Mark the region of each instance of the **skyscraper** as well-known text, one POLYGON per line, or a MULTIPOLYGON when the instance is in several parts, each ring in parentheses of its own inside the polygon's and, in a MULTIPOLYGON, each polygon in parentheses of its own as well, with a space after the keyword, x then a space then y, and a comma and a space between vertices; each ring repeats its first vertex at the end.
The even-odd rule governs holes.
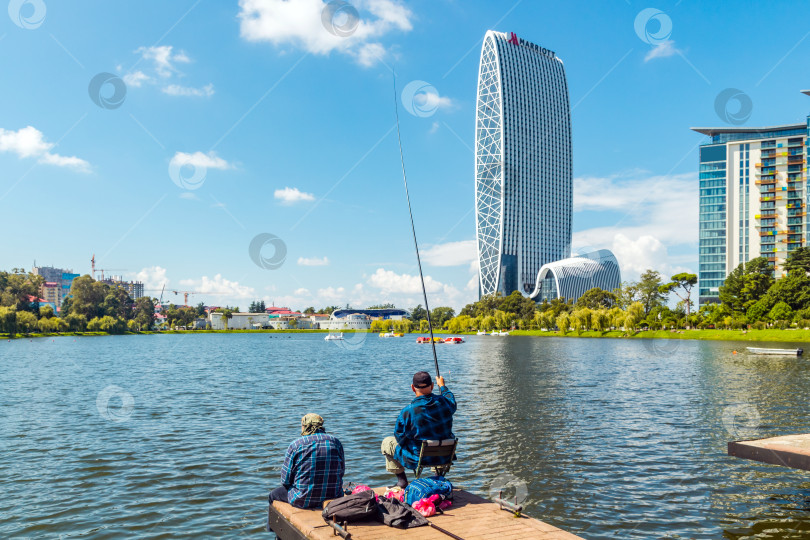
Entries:
POLYGON ((544 264, 566 258, 570 255, 572 208, 572 158, 569 96, 563 63, 554 52, 519 38, 514 34, 488 31, 484 40, 480 61, 477 93, 475 159, 476 221, 479 266, 479 293, 483 295, 499 292, 507 295, 516 290, 527 296, 534 291, 538 272, 544 264))
POLYGON ((740 264, 758 257, 766 257, 777 278, 784 275, 784 263, 791 252, 807 243, 809 222, 806 210, 807 178, 805 157, 810 121, 809 116, 807 122, 758 128, 743 127, 691 128, 697 132, 708 136, 709 140, 701 145, 699 161, 700 212, 699 225, 699 301, 700 305, 718 301, 720 287, 729 273, 740 264))

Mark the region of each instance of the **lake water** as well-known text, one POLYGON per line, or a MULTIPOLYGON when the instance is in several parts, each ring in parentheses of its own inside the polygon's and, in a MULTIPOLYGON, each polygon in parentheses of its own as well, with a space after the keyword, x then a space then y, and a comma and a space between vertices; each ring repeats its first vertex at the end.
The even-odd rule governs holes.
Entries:
MULTIPOLYGON (((348 342, 324 342, 323 335, 256 333, 27 339, 0 342, 0 537, 160 538, 259 535, 264 531, 268 491, 277 485, 285 448, 298 435, 301 415, 315 411, 326 418, 326 429, 344 442, 348 480, 376 485, 391 483, 378 448, 382 437, 391 434, 398 410, 410 400, 410 376, 419 369, 434 370, 429 346, 414 344, 415 336, 383 340, 372 334, 347 335, 348 342)), ((810 431, 807 411, 810 368, 804 359, 757 358, 743 354, 744 343, 470 336, 464 345, 439 345, 440 366, 459 403, 453 430, 460 439, 459 460, 449 476, 456 486, 487 496, 501 488, 524 499, 528 514, 587 538, 810 538, 810 482, 805 472, 726 457, 726 441, 810 431)))

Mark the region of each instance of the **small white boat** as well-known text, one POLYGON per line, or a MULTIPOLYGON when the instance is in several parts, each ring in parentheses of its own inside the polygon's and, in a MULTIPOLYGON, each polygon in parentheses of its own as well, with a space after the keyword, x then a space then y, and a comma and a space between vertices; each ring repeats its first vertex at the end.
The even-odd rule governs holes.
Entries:
POLYGON ((746 347, 749 353, 754 354, 770 355, 793 356, 802 356, 804 350, 799 348, 795 349, 764 348, 746 347))
POLYGON ((344 339, 342 333, 337 333, 339 334, 329 334, 323 339, 327 341, 334 340, 342 340, 344 339))
POLYGON ((508 336, 510 332, 506 331, 494 331, 496 330, 492 331, 490 335, 493 336, 508 336))
POLYGON ((487 335, 489 334, 485 331, 479 331, 478 330, 477 335, 481 336, 482 335, 487 335))

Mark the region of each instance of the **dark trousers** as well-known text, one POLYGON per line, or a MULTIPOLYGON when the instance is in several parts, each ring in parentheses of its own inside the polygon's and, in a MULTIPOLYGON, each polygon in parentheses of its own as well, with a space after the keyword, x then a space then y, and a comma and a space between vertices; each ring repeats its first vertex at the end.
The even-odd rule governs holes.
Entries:
POLYGON ((278 501, 288 503, 288 491, 284 486, 280 486, 271 491, 269 495, 269 503, 272 503, 274 501, 278 501))
MULTIPOLYGON (((284 486, 280 486, 271 491, 268 498, 269 500, 269 504, 272 505, 273 501, 278 501, 288 503, 288 491, 284 486)), ((268 532, 273 532, 270 528, 269 517, 268 513, 268 522, 266 527, 268 532)))

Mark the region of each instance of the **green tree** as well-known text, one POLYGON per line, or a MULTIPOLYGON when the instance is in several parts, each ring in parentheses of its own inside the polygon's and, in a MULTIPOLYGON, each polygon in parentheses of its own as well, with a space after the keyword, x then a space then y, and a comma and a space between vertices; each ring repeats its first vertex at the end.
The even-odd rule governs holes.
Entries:
POLYGON ((46 318, 48 317, 43 317, 38 320, 37 325, 39 329, 42 333, 49 333, 56 332, 59 326, 58 323, 58 319, 54 317, 46 318))
POLYGON ((529 298, 524 296, 518 291, 514 291, 508 296, 503 298, 499 305, 498 309, 505 312, 514 314, 518 319, 532 319, 536 306, 535 302, 529 298))
POLYGON ((568 312, 563 312, 556 318, 555 323, 560 332, 564 335, 569 331, 570 327, 570 318, 568 312))
POLYGON ((785 269, 789 275, 798 273, 802 273, 806 275, 810 273, 810 247, 801 246, 789 254, 785 264, 785 269))
POLYGON ((780 322, 785 323, 791 320, 793 316, 793 311, 787 303, 783 302, 778 302, 770 311, 768 315, 770 319, 776 322, 780 322))
MULTIPOLYGON (((105 313, 104 302, 110 287, 100 282, 95 281, 88 275, 84 275, 76 278, 72 281, 71 291, 73 298, 70 312, 83 315, 89 320, 102 317, 105 313)), ((114 295, 112 300, 117 299, 114 295)))
POLYGON ((635 301, 637 301, 638 291, 638 284, 635 282, 625 282, 611 292, 616 299, 614 306, 625 309, 635 301))
POLYGON ((660 273, 650 269, 641 274, 640 279, 636 286, 636 292, 634 296, 634 301, 640 302, 644 308, 644 317, 648 314, 651 309, 657 306, 662 305, 666 302, 668 291, 663 291, 661 288, 663 281, 660 273))
POLYGON ((47 319, 54 317, 54 311, 52 307, 52 306, 46 304, 46 305, 40 307, 39 312, 40 319, 41 318, 49 318, 47 319))
POLYGON ((443 328, 444 324, 455 316, 455 312, 452 308, 448 307, 435 307, 431 312, 431 322, 435 328, 443 328))
POLYGON ((70 313, 63 319, 67 324, 69 330, 73 332, 79 332, 84 331, 87 327, 87 320, 85 316, 80 314, 70 313))
POLYGON ((372 305, 365 309, 395 309, 395 305, 391 303, 383 303, 385 304, 372 305))
POLYGON ((29 333, 37 328, 37 320, 36 316, 32 313, 28 311, 18 311, 16 314, 17 321, 17 325, 18 329, 25 333, 29 333))
POLYGON ((304 309, 303 313, 306 314, 315 314, 316 312, 314 307, 308 307, 304 309))
POLYGON ((155 319, 155 305, 153 299, 148 297, 141 297, 136 300, 133 309, 133 319, 135 322, 139 331, 144 330, 148 331, 152 329, 155 319))
POLYGON ((12 337, 18 332, 17 317, 16 307, 12 306, 0 306, 0 331, 8 334, 12 337))
POLYGON ((729 274, 723 284, 719 289, 719 298, 722 303, 728 305, 732 312, 744 313, 765 294, 774 283, 773 270, 764 257, 758 257, 746 263, 741 263, 729 274))
POLYGON ((411 309, 411 315, 410 320, 414 322, 418 322, 427 319, 427 311, 420 304, 415 307, 411 309))
POLYGON ((588 308, 594 310, 605 308, 608 309, 615 305, 617 301, 616 295, 597 287, 594 287, 585 292, 577 301, 575 305, 578 308, 588 308))
POLYGON ((685 302, 687 319, 689 318, 691 307, 691 302, 690 298, 693 287, 697 284, 698 279, 696 274, 684 273, 679 273, 671 277, 671 282, 660 286, 660 290, 662 294, 667 294, 672 291, 685 302), (680 289, 684 293, 678 293, 680 289))

